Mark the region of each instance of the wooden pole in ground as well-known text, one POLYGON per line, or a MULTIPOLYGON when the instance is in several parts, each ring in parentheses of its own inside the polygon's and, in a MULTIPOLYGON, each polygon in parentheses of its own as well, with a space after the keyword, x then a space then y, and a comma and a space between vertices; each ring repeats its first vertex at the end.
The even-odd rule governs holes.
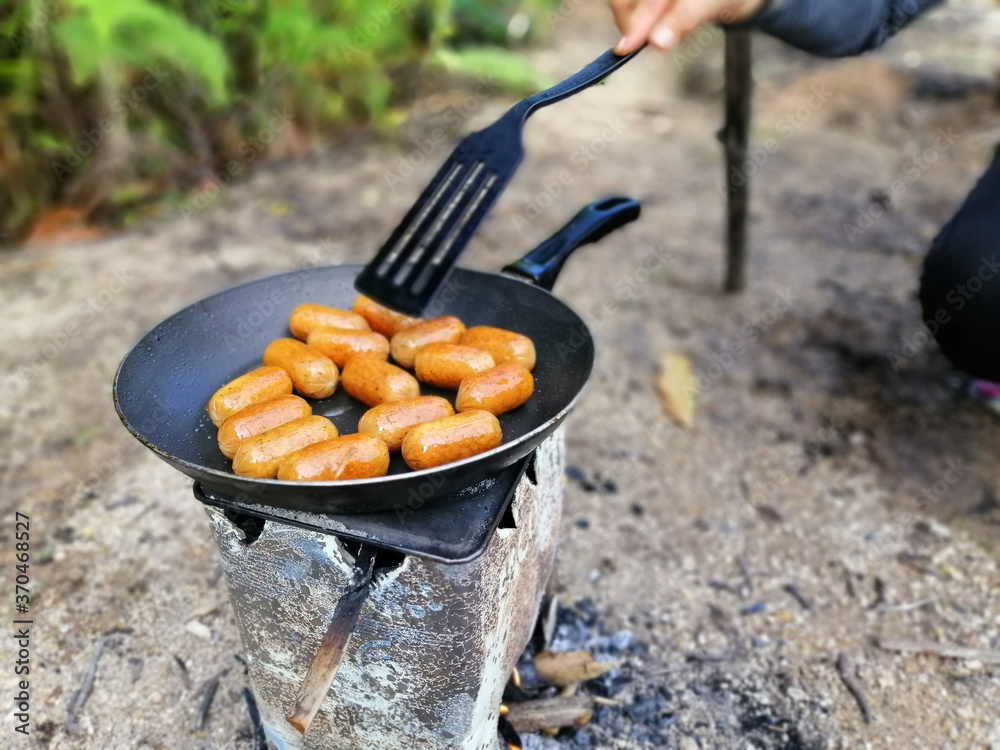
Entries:
POLYGON ((725 292, 737 292, 743 290, 746 283, 746 257, 749 187, 749 176, 746 169, 751 111, 752 84, 751 65, 751 32, 746 29, 727 29, 725 36, 725 125, 720 134, 726 156, 727 216, 725 292))

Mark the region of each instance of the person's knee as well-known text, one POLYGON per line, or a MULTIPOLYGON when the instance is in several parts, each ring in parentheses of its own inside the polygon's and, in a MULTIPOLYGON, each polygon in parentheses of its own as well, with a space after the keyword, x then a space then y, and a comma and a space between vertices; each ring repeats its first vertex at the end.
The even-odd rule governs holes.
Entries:
POLYGON ((945 228, 934 242, 925 262, 920 288, 920 297, 924 321, 936 323, 932 328, 941 349, 955 367, 977 377, 1000 380, 1000 230, 994 215, 971 213, 963 209, 945 228))

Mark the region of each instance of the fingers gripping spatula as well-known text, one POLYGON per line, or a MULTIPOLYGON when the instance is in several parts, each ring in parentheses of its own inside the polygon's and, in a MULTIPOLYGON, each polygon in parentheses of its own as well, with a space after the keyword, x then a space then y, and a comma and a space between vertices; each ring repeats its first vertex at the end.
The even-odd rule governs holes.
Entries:
POLYGON ((523 156, 522 133, 525 120, 538 109, 566 98, 600 81, 639 53, 619 57, 609 50, 577 73, 556 86, 527 98, 515 105, 494 124, 463 139, 373 259, 358 276, 355 285, 359 291, 390 307, 411 314, 419 314, 431 299, 516 170, 523 156))

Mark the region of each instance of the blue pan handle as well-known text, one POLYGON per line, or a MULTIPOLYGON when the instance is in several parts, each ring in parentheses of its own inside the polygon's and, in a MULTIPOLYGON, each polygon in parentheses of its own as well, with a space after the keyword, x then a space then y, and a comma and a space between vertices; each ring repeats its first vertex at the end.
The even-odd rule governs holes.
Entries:
POLYGON ((551 291, 566 259, 579 247, 598 241, 612 231, 637 219, 642 211, 640 201, 628 197, 616 196, 593 203, 585 207, 566 225, 520 260, 505 267, 503 273, 523 278, 540 287, 551 291))

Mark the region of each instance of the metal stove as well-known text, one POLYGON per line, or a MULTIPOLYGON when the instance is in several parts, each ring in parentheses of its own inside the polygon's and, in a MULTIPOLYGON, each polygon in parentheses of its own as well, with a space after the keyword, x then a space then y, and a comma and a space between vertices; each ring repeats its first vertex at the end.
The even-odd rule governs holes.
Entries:
POLYGON ((398 750, 409 747, 497 750, 499 706, 509 675, 528 642, 553 567, 562 501, 564 440, 560 429, 542 443, 535 453, 500 474, 453 495, 424 504, 419 496, 401 498, 392 511, 363 514, 315 514, 252 505, 195 486, 196 497, 204 504, 219 547, 253 689, 268 739, 279 750, 398 750), (375 577, 335 680, 308 732, 300 734, 284 719, 338 604, 349 584, 358 543, 378 548, 375 577))

